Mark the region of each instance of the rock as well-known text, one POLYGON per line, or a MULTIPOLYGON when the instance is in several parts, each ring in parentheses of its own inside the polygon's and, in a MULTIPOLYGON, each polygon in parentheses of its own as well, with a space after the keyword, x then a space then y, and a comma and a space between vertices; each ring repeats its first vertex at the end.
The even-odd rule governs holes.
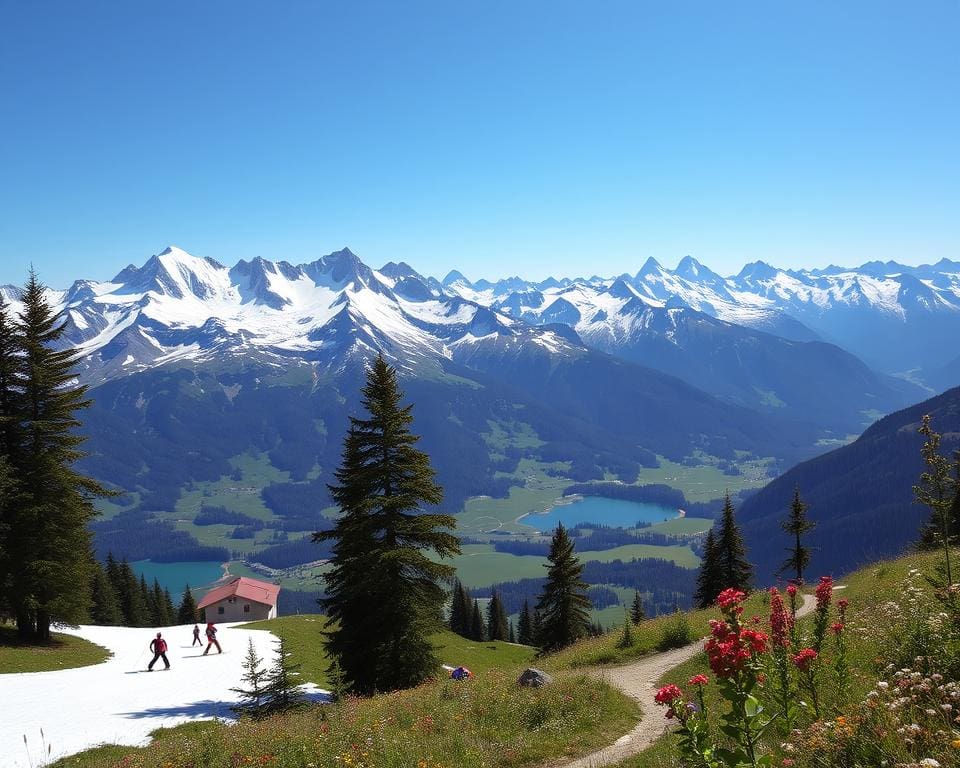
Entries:
POLYGON ((553 678, 547 673, 541 670, 534 668, 527 668, 521 675, 518 680, 518 684, 525 687, 529 687, 540 688, 553 682, 553 678))

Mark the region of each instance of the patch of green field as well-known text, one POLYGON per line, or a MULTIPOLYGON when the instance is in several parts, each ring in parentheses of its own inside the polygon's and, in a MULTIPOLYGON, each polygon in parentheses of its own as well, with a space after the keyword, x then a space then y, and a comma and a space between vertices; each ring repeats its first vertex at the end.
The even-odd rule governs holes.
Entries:
POLYGON ((714 521, 706 518, 685 517, 664 521, 654 524, 645 530, 652 531, 669 535, 692 535, 707 532, 712 526, 714 521))
POLYGON ((688 467, 658 456, 660 465, 657 469, 641 468, 638 480, 639 484, 662 483, 682 491, 690 502, 700 502, 720 498, 727 492, 734 494, 744 489, 760 487, 770 481, 766 471, 774 459, 744 460, 737 463, 741 474, 734 476, 725 474, 717 466, 718 460, 713 457, 698 455, 701 465, 688 467))
POLYGON ((0 673, 16 673, 50 671, 82 667, 102 663, 112 656, 107 649, 78 637, 59 633, 53 633, 51 643, 38 645, 22 643, 15 628, 7 626, 0 626, 0 673))
POLYGON ((217 481, 195 483, 192 489, 183 491, 175 507, 175 518, 192 520, 202 505, 220 506, 266 521, 274 517, 272 513, 263 503, 260 492, 263 487, 273 483, 288 482, 290 478, 289 473, 272 467, 266 454, 257 455, 241 454, 230 459, 230 463, 239 471, 241 480, 230 476, 223 476, 217 481))
POLYGON ((246 576, 279 584, 283 589, 313 592, 319 592, 323 590, 322 574, 327 570, 328 566, 301 566, 285 569, 281 572, 267 575, 251 568, 242 562, 232 561, 229 566, 230 573, 235 576, 246 576))
POLYGON ((519 556, 494 551, 492 544, 463 545, 461 554, 448 562, 457 569, 457 578, 468 588, 479 587, 501 582, 529 578, 543 577, 546 573, 544 566, 547 562, 546 557, 532 556, 519 556))
POLYGON ((521 516, 534 511, 541 511, 551 506, 571 482, 567 479, 548 476, 544 470, 548 465, 529 459, 521 459, 514 476, 525 482, 522 487, 512 487, 507 499, 495 499, 488 497, 475 497, 467 501, 462 512, 457 515, 458 532, 463 535, 472 535, 498 530, 506 532, 535 532, 532 527, 515 521, 521 516))
POLYGON ((501 451, 509 447, 524 449, 537 448, 544 444, 530 425, 524 422, 514 421, 509 422, 486 420, 490 431, 480 434, 490 448, 501 451))
POLYGON ((633 559, 655 558, 665 560, 671 560, 679 566, 686 568, 695 568, 699 566, 700 558, 686 545, 659 546, 644 544, 630 544, 603 551, 583 551, 577 553, 579 558, 583 561, 611 562, 618 559, 626 562, 633 559))

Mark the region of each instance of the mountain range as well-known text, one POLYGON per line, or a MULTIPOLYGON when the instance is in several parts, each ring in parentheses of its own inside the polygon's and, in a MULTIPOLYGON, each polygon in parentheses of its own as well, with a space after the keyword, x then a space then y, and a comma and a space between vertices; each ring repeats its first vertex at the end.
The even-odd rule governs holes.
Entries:
MULTIPOLYGON (((859 433, 878 417, 917 401, 955 376, 956 361, 943 354, 944 340, 960 329, 960 264, 944 261, 931 267, 869 264, 854 270, 781 271, 756 262, 734 277, 722 278, 688 256, 671 272, 651 259, 633 276, 471 282, 454 270, 441 281, 421 275, 401 261, 373 270, 347 248, 299 265, 259 258, 229 266, 170 247, 137 266, 129 265, 109 281, 76 280, 67 290, 50 290, 49 299, 65 318, 66 342, 80 352, 78 376, 92 387, 93 407, 85 417, 91 454, 83 465, 93 476, 132 493, 136 514, 170 513, 189 488, 238 473, 238 456, 262 456, 273 478, 258 488, 273 515, 301 518, 325 499, 349 416, 360 409, 357 396, 366 360, 379 353, 396 365, 415 410, 416 426, 447 490, 446 509, 457 512, 470 495, 500 495, 525 482, 525 459, 571 480, 635 479, 641 466, 655 466, 661 457, 683 463, 715 462, 732 473, 746 459, 766 460, 773 475, 859 433)), ((5 285, 0 290, 16 312, 17 289, 5 285)))

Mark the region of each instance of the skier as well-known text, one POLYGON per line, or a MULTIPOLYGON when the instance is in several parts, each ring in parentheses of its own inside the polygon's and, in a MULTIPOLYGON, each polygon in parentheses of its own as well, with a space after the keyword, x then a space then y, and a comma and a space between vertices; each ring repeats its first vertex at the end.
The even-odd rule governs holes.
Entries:
POLYGON ((212 622, 208 622, 206 629, 207 646, 202 655, 207 655, 213 645, 215 645, 219 653, 223 653, 220 645, 216 638, 217 630, 212 622))
POLYGON ((200 631, 199 626, 195 623, 193 630, 193 641, 191 645, 191 649, 195 645, 199 644, 199 646, 203 644, 200 638, 200 631))
POLYGON ((148 666, 148 671, 152 671, 154 665, 158 659, 162 658, 164 662, 166 670, 170 669, 170 664, 166 655, 167 647, 167 643, 162 637, 160 632, 157 632, 156 636, 151 642, 149 647, 154 656, 148 666))

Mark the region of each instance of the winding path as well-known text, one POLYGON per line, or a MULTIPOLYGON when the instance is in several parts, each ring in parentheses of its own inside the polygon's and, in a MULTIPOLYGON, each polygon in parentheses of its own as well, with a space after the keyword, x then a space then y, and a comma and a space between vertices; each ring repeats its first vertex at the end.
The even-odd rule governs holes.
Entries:
MULTIPOLYGON (((639 703, 641 711, 641 720, 632 730, 607 747, 573 760, 549 763, 555 768, 599 768, 617 763, 646 749, 670 726, 671 721, 667 721, 654 703, 653 696, 659 679, 670 670, 695 656, 702 650, 705 637, 681 648, 646 656, 630 664, 613 667, 593 668, 590 673, 615 687, 639 703)), ((815 601, 809 596, 805 596, 804 601, 797 611, 798 618, 811 613, 815 606, 815 601)))

